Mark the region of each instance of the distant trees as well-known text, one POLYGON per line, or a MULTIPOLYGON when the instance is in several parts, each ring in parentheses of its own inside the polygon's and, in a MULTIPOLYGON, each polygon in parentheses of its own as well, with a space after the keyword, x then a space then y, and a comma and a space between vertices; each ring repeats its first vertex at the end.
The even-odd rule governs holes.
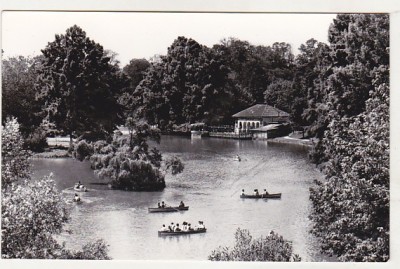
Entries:
POLYGON ((150 66, 150 63, 145 59, 133 59, 122 69, 123 73, 129 77, 130 81, 130 87, 134 89, 141 81, 144 77, 147 70, 150 66))
POLYGON ((102 46, 89 39, 84 31, 76 25, 66 30, 66 35, 56 35, 55 40, 49 43, 46 48, 42 50, 43 56, 38 81, 36 88, 39 93, 39 98, 44 102, 48 120, 56 124, 56 127, 71 137, 75 135, 79 136, 86 132, 90 132, 101 137, 112 132, 117 124, 121 123, 121 107, 117 102, 118 92, 124 86, 116 65, 111 63, 102 46))
POLYGON ((135 113, 140 117, 143 117, 148 120, 150 124, 157 124, 163 129, 168 129, 174 124, 191 123, 199 121, 210 123, 222 122, 227 116, 226 111, 231 111, 231 102, 234 98, 234 95, 227 80, 228 71, 221 58, 220 54, 206 47, 201 45, 194 40, 183 37, 178 37, 168 49, 168 55, 162 56, 159 62, 155 62, 148 70, 144 78, 136 88, 132 105, 139 103, 135 113))
POLYGON ((271 233, 267 236, 253 239, 248 230, 238 228, 235 233, 235 240, 236 238, 235 246, 231 249, 227 247, 220 247, 212 252, 208 258, 210 261, 275 261, 288 262, 292 261, 297 262, 302 261, 299 255, 293 253, 293 250, 291 242, 284 239, 276 233, 271 233))
POLYGON ((29 153, 22 149, 23 140, 19 130, 19 124, 14 118, 6 121, 5 125, 2 131, 2 167, 1 174, 2 178, 1 199, 1 223, 2 227, 1 242, 1 258, 50 259, 54 258, 73 259, 85 258, 90 259, 109 259, 106 244, 101 240, 85 245, 82 251, 71 251, 54 239, 54 235, 59 234, 62 230, 63 224, 67 221, 68 213, 65 203, 57 190, 51 176, 36 180, 30 180, 31 173, 28 161, 29 153))

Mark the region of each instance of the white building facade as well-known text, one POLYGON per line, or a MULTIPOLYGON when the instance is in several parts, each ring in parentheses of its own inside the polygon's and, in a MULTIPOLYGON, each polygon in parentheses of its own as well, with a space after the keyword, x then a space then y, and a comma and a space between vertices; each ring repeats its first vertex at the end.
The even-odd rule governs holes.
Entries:
POLYGON ((274 107, 264 104, 258 104, 237 113, 232 116, 235 118, 235 133, 237 134, 244 133, 248 133, 252 129, 260 128, 269 124, 276 123, 282 123, 289 122, 289 115, 288 113, 274 107))

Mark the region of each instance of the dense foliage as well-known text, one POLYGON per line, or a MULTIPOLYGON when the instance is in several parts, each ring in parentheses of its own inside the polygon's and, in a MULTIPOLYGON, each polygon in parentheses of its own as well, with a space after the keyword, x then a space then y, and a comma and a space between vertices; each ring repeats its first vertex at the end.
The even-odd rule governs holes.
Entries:
POLYGON ((2 123, 3 125, 8 117, 16 117, 20 125, 21 132, 25 137, 31 133, 40 125, 41 119, 39 113, 41 109, 41 104, 36 99, 36 92, 34 88, 40 63, 41 56, 33 58, 20 56, 2 60, 2 123))
POLYGON ((288 262, 293 261, 298 262, 302 260, 299 255, 293 253, 292 243, 286 240, 281 236, 272 232, 267 236, 256 239, 253 239, 248 230, 245 230, 238 228, 235 234, 235 246, 231 249, 228 247, 220 247, 212 252, 208 259, 214 261, 277 261, 288 262))
POLYGON ((2 127, 2 154, 1 159, 2 163, 1 170, 1 181, 2 189, 6 189, 12 183, 16 181, 28 178, 30 174, 30 164, 28 160, 29 156, 30 156, 29 152, 23 149, 23 140, 19 130, 19 124, 15 118, 9 118, 5 123, 4 127, 2 127))
POLYGON ((326 130, 320 143, 321 147, 316 150, 319 161, 326 160, 324 172, 328 176, 325 182, 317 182, 317 186, 311 189, 311 199, 314 205, 314 213, 311 217, 315 222, 313 232, 322 238, 323 250, 345 261, 387 261, 389 257, 389 65, 389 19, 387 15, 339 15, 330 29, 329 33, 331 44, 332 65, 330 74, 324 83, 325 87, 326 113, 320 114, 320 118, 325 116, 326 130))
POLYGON ((231 87, 227 80, 228 70, 222 60, 220 53, 201 45, 194 40, 183 37, 178 37, 168 49, 168 55, 162 56, 158 62, 153 62, 149 68, 144 78, 136 88, 131 100, 127 104, 136 108, 135 113, 137 117, 144 118, 151 124, 156 124, 164 130, 169 129, 175 124, 191 123, 200 121, 212 124, 223 122, 232 110, 232 102, 234 99, 235 87, 231 87))
POLYGON ((10 258, 47 259, 53 258, 76 259, 83 257, 87 259, 108 259, 107 247, 102 240, 85 245, 82 251, 72 251, 67 249, 55 239, 54 235, 59 234, 68 218, 68 213, 66 205, 58 192, 50 175, 37 180, 32 180, 28 161, 29 153, 22 149, 22 137, 19 131, 19 125, 15 119, 7 120, 2 132, 2 161, 1 218, 2 233, 1 238, 1 258, 10 258))
POLYGON ((84 139, 75 144, 75 157, 81 160, 89 158, 91 166, 99 177, 104 178, 111 179, 110 183, 113 188, 126 190, 141 191, 157 191, 165 188, 165 174, 166 170, 171 169, 173 175, 182 172, 184 167, 180 160, 176 157, 172 157, 166 160, 164 164, 165 170, 162 169, 162 157, 160 152, 155 147, 150 148, 148 144, 148 139, 152 140, 158 143, 160 140, 160 131, 144 122, 136 122, 132 118, 128 118, 126 125, 129 129, 129 135, 124 135, 116 133, 110 144, 103 140, 92 143, 87 143, 84 139))
POLYGON ((104 137, 104 135, 112 133, 116 125, 121 123, 121 108, 117 101, 121 89, 126 86, 117 65, 113 65, 110 58, 100 45, 89 39, 84 31, 76 25, 67 30, 65 35, 56 35, 54 41, 49 43, 42 51, 43 58, 36 87, 40 99, 45 105, 44 110, 49 121, 56 124, 56 128, 62 131, 71 137, 74 135, 78 136, 88 132, 97 135, 93 137, 104 137))

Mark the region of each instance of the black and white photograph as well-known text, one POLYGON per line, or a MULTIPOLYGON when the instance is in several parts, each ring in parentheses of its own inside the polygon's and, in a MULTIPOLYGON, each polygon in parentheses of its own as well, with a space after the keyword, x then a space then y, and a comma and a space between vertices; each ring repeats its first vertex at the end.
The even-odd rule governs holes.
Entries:
POLYGON ((88 260, 204 262, 215 264, 235 262, 341 263, 387 263, 393 259, 392 211, 393 167, 391 148, 393 103, 391 99, 391 12, 269 12, 262 10, 224 12, 217 10, 56 10, 2 10, 1 35, 1 260, 88 260))

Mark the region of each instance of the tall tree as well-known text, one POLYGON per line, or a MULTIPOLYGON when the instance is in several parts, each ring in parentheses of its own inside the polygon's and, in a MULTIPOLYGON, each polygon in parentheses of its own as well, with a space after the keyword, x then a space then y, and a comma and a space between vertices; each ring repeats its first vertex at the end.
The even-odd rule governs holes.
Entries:
POLYGON ((326 97, 324 93, 325 87, 318 84, 324 82, 329 74, 330 67, 332 62, 329 54, 330 50, 328 45, 311 38, 299 47, 300 54, 296 56, 296 63, 294 83, 299 101, 301 105, 300 109, 296 110, 293 114, 302 118, 296 121, 308 126, 307 131, 307 135, 322 138, 325 129, 327 125, 325 121, 324 113, 326 108, 325 101, 326 97))
POLYGON ((324 87, 326 112, 324 116, 327 124, 318 153, 326 162, 325 171, 327 178, 311 190, 311 199, 314 205, 314 213, 311 218, 315 221, 313 232, 321 237, 323 250, 345 261, 387 261, 389 257, 389 60, 389 16, 382 14, 347 14, 338 16, 329 30, 332 62, 326 81, 317 85, 324 87))
POLYGON ((134 89, 140 82, 144 77, 145 73, 150 66, 150 63, 145 59, 132 59, 123 69, 124 74, 128 76, 130 80, 130 87, 134 89))
POLYGON ((37 74, 40 64, 41 56, 35 57, 34 58, 19 56, 2 60, 2 119, 3 125, 8 117, 16 117, 20 125, 20 130, 23 136, 27 136, 35 130, 39 126, 42 119, 39 114, 41 107, 39 102, 35 100, 36 93, 34 87, 36 80, 38 74, 37 74))
POLYGON ((55 41, 49 43, 42 52, 44 57, 39 74, 39 79, 36 86, 39 93, 39 98, 45 102, 45 107, 49 121, 54 122, 58 128, 70 136, 71 140, 73 135, 81 135, 88 131, 100 136, 111 133, 117 124, 121 123, 121 109, 116 99, 123 84, 116 65, 112 64, 102 46, 89 39, 81 28, 75 25, 66 31, 66 35, 55 35, 55 41))
POLYGON ((228 70, 223 61, 220 53, 211 49, 201 45, 194 40, 183 37, 178 37, 168 49, 168 54, 160 58, 160 61, 152 64, 145 77, 136 89, 135 95, 140 105, 138 109, 138 114, 148 119, 151 124, 158 124, 163 129, 174 124, 191 123, 198 121, 202 121, 213 124, 223 122, 231 115, 232 107, 232 101, 235 97, 235 88, 232 84, 228 83, 228 70))

